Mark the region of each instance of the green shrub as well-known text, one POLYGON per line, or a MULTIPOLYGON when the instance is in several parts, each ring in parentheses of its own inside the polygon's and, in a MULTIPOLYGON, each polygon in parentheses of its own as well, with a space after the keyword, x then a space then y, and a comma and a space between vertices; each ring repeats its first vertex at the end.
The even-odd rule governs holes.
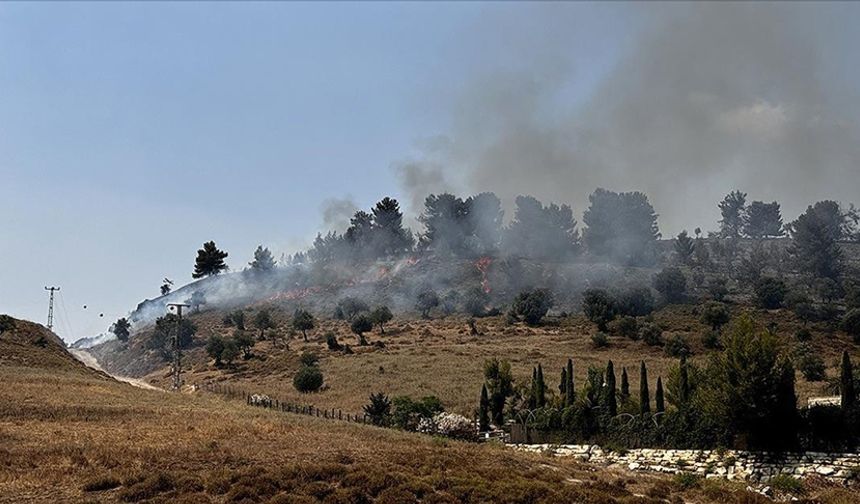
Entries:
POLYGON ((811 331, 806 328, 802 328, 795 332, 795 337, 798 341, 802 342, 806 342, 811 340, 813 335, 811 331))
POLYGON ((679 335, 675 335, 669 339, 665 346, 665 351, 668 356, 673 357, 689 356, 691 353, 689 345, 684 338, 679 335))
POLYGON ((647 345, 652 346, 662 346, 663 344, 662 329, 657 325, 653 323, 645 323, 640 326, 640 336, 647 345))
POLYGON ((613 320, 617 314, 617 303, 610 293, 603 289, 592 288, 584 291, 582 295, 582 308, 583 312, 589 320, 597 325, 598 330, 604 332, 608 330, 607 324, 613 320))
POLYGON ((609 346, 609 342, 608 338, 606 334, 602 332, 597 332, 591 336, 591 340, 593 344, 596 348, 604 348, 609 346))
POLYGON ((638 328, 638 324, 636 318, 631 316, 625 316, 618 321, 617 325, 617 329, 619 334, 630 339, 637 340, 639 336, 638 328))
POLYGON ((336 335, 330 331, 325 334, 326 344, 329 350, 336 351, 341 350, 342 347, 337 340, 336 335))
POLYGON ((665 299, 669 303, 677 303, 683 301, 686 291, 686 279, 681 270, 675 267, 667 267, 655 275, 653 281, 654 287, 665 299))
POLYGON ((716 349, 720 348, 720 332, 713 330, 709 330, 704 333, 702 337, 702 343, 705 348, 710 349, 716 349))
POLYGON ((618 295, 617 304, 618 312, 623 315, 636 317, 637 316, 646 316, 652 313, 654 309, 654 298, 651 291, 648 287, 635 287, 625 291, 618 295))
POLYGON ((533 326, 538 325, 554 302, 552 293, 546 289, 536 289, 531 291, 526 291, 519 294, 513 303, 512 308, 516 316, 523 319, 527 324, 533 326))
POLYGON ((776 309, 782 307, 787 292, 787 288, 784 282, 780 279, 769 277, 762 277, 756 284, 754 288, 757 305, 762 308, 769 309, 776 309))
POLYGON ((800 494, 804 492, 804 486, 802 481, 789 475, 783 474, 779 474, 774 476, 767 481, 768 485, 779 491, 791 494, 800 494))
POLYGON ((317 366, 303 366, 296 374, 293 380, 293 384, 296 390, 303 393, 313 392, 319 390, 323 383, 323 374, 317 366))
POLYGON ((675 483, 684 489, 688 489, 693 488, 699 485, 701 477, 693 473, 685 472, 681 472, 683 473, 676 474, 673 479, 675 483))
POLYGON ((712 328, 713 330, 717 331, 730 320, 730 315, 726 305, 720 302, 714 301, 708 301, 703 307, 701 317, 701 321, 712 328))
POLYGON ((795 360, 799 369, 807 381, 820 381, 824 380, 826 376, 825 369, 825 364, 820 354, 815 351, 806 344, 801 344, 795 351, 795 360))
POLYGON ((300 362, 305 366, 313 366, 317 365, 319 361, 319 357, 313 352, 303 352, 300 357, 300 362))

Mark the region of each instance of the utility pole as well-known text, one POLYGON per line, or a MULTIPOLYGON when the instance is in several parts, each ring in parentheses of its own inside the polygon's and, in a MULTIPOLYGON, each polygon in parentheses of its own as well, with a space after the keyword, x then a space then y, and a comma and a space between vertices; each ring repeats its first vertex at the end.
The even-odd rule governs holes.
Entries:
POLYGON ((171 373, 173 378, 172 390, 178 392, 181 388, 181 359, 180 338, 182 327, 182 309, 185 307, 189 307, 190 305, 182 303, 169 303, 166 305, 170 308, 176 308, 178 318, 176 331, 174 333, 172 340, 172 369, 171 373))
POLYGON ((47 287, 46 285, 45 290, 50 291, 49 306, 47 326, 47 330, 52 330, 53 324, 53 318, 54 296, 54 291, 60 291, 60 287, 47 287))

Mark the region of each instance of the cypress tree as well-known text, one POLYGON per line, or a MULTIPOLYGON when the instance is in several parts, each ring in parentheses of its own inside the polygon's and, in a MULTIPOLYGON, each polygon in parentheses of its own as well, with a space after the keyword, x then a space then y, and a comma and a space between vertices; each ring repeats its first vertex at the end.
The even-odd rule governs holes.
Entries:
POLYGON ((655 399, 655 413, 661 413, 665 412, 664 397, 663 387, 661 377, 659 376, 656 384, 655 399))
POLYGON ((854 386, 852 364, 849 355, 847 351, 843 351, 841 363, 841 384, 840 388, 841 396, 841 404, 843 409, 847 411, 856 405, 856 394, 854 386))
POLYGON ((546 405, 546 383, 545 383, 541 364, 538 364, 537 373, 537 407, 542 408, 546 405))
POLYGON ((567 383, 566 368, 563 367, 561 373, 561 377, 559 385, 560 398, 561 396, 563 403, 566 399, 566 389, 567 383))
POLYGON ((566 398, 566 406, 573 406, 575 402, 574 373, 572 359, 569 359, 567 365, 567 375, 566 398))
POLYGON ((490 405, 486 385, 485 383, 482 387, 479 406, 479 427, 482 432, 489 430, 490 421, 489 416, 489 407, 490 405))
POLYGON ((622 367, 621 383, 620 394, 622 402, 623 403, 627 402, 630 397, 628 376, 626 371, 626 367, 622 367))
POLYGON ((606 370, 606 381, 604 393, 605 393, 605 401, 606 411, 610 417, 615 417, 617 414, 616 387, 616 379, 613 362, 609 359, 606 370))
POLYGON ((686 356, 682 355, 680 359, 679 370, 679 400, 680 406, 688 404, 690 393, 688 371, 686 356))
POLYGON ((537 368, 533 367, 533 374, 532 378, 530 395, 529 400, 529 409, 535 409, 537 404, 537 368))
POLYGON ((650 404, 650 397, 647 380, 647 370, 643 360, 641 361, 640 370, 640 414, 645 415, 651 413, 650 404))

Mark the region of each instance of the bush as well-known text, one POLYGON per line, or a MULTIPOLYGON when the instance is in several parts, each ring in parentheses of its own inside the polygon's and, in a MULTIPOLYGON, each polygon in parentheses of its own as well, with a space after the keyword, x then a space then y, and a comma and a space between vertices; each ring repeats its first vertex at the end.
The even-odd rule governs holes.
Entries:
POLYGON ((521 318, 529 325, 533 326, 539 324, 541 320, 552 306, 554 301, 552 294, 548 289, 536 289, 535 290, 522 292, 516 298, 512 306, 514 313, 517 317, 521 318))
POLYGON ((319 390, 323 383, 323 374, 317 366, 304 366, 295 374, 293 381, 294 388, 301 393, 307 393, 319 390))
POLYGON ((464 309, 466 313, 473 317, 481 317, 486 315, 487 307, 489 303, 489 296, 485 293, 483 289, 477 287, 470 290, 467 294, 464 304, 464 309))
POLYGON ((305 366, 313 366, 317 365, 319 361, 319 357, 315 353, 311 352, 303 352, 300 357, 300 362, 305 366))
POLYGON ((812 332, 806 328, 802 328, 795 332, 795 337, 798 341, 802 342, 806 342, 811 340, 813 336, 812 332))
POLYGON ((326 344, 329 350, 338 351, 342 349, 342 347, 337 340, 336 335, 330 331, 325 334, 326 344))
POLYGON ((422 318, 429 319, 429 311, 440 305, 440 300, 435 291, 427 290, 420 293, 417 297, 415 308, 421 312, 422 318))
POLYGON ((757 305, 762 308, 767 309, 776 309, 781 307, 784 301, 787 291, 786 285, 782 280, 770 277, 764 277, 757 282, 754 288, 757 305))
POLYGON ((122 485, 119 479, 111 475, 99 475, 91 478, 84 482, 82 489, 87 492, 95 492, 113 489, 122 485))
POLYGON ((854 339, 855 343, 860 343, 860 308, 854 308, 847 312, 842 322, 842 327, 844 331, 854 339))
POLYGON ((353 297, 345 297, 338 302, 335 311, 335 318, 340 319, 346 319, 351 321, 357 315, 362 312, 365 312, 369 310, 369 306, 363 300, 353 297))
POLYGON ((686 291, 686 279, 681 270, 675 267, 667 267, 655 275, 653 281, 654 288, 662 295, 668 303, 677 303, 683 301, 686 291))
POLYGON ((645 323, 640 326, 640 336, 647 345, 652 346, 663 346, 662 329, 654 323, 645 323))
POLYGON ((229 327, 235 327, 241 330, 245 330, 245 313, 241 310, 236 310, 225 315, 222 322, 224 326, 229 327))
POLYGON ((716 349, 720 348, 720 333, 717 331, 711 330, 705 332, 702 337, 702 343, 705 348, 710 349, 716 349))
POLYGON ((684 489, 689 489, 698 486, 701 479, 701 477, 693 473, 684 472, 675 475, 673 479, 678 485, 684 489))
POLYGON ((779 474, 774 476, 767 481, 768 485, 781 492, 792 494, 800 494, 804 492, 804 486, 802 481, 796 478, 786 474, 779 474))
POLYGON ((597 332, 591 336, 592 344, 597 348, 604 348, 609 346, 609 342, 608 338, 606 334, 602 332, 597 332))
POLYGON ((626 316, 619 320, 617 327, 619 334, 630 339, 636 340, 639 338, 637 318, 630 316, 626 316))
POLYGON ((665 351, 668 356, 673 357, 689 356, 691 354, 689 345, 684 338, 679 335, 676 335, 669 339, 665 346, 665 351))
POLYGON ((367 341, 364 337, 363 333, 372 330, 373 324, 370 318, 366 315, 362 314, 355 317, 351 324, 351 331, 358 336, 360 345, 367 345, 367 341))
POLYGON ((702 309, 701 322, 709 326, 715 331, 719 331, 719 329, 729 321, 730 315, 726 305, 720 302, 714 301, 706 302, 702 309))
POLYGON ((823 381, 826 377, 826 368, 823 359, 816 353, 808 353, 800 357, 799 357, 797 361, 799 369, 807 381, 823 381))
POLYGON ((723 301, 728 293, 727 280, 723 277, 714 277, 709 281, 708 286, 708 291, 712 298, 716 301, 723 301))
POLYGON ((407 396, 400 396, 394 398, 392 402, 393 407, 392 420, 393 425, 404 430, 417 431, 422 420, 430 419, 438 413, 444 411, 442 404, 436 396, 428 396, 416 401, 407 396))
POLYGON ((607 324, 616 318, 617 311, 617 304, 613 297, 604 289, 591 288, 584 291, 582 298, 582 309, 587 318, 592 322, 596 324, 599 331, 604 332, 608 330, 607 324))
POLYGON ((5 332, 11 330, 15 328, 15 319, 9 316, 4 314, 5 315, 0 315, 0 333, 5 332))
POLYGON ((646 316, 653 312, 654 308, 654 298, 650 289, 646 287, 636 287, 623 292, 618 297, 617 302, 619 313, 630 316, 646 316))
POLYGON ((374 425, 385 426, 389 424, 391 415, 391 402, 387 396, 380 392, 381 393, 371 394, 369 398, 369 403, 363 407, 365 413, 374 425))

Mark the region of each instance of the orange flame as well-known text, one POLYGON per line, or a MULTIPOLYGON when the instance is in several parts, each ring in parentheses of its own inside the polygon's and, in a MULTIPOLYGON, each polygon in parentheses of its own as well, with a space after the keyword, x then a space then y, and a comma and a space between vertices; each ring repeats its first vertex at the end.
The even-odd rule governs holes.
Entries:
POLYGON ((481 273, 482 277, 481 285, 484 292, 489 294, 491 292, 491 288, 487 276, 488 271, 493 261, 492 257, 485 256, 480 258, 474 263, 477 270, 481 273))

